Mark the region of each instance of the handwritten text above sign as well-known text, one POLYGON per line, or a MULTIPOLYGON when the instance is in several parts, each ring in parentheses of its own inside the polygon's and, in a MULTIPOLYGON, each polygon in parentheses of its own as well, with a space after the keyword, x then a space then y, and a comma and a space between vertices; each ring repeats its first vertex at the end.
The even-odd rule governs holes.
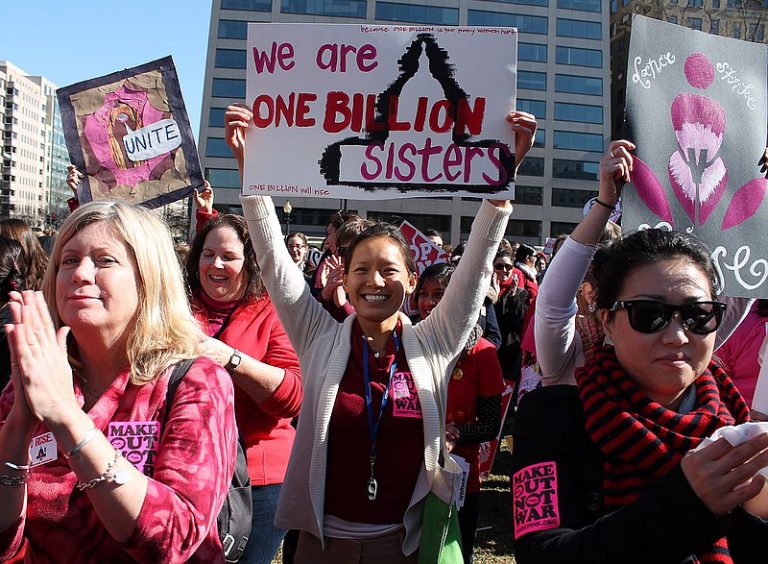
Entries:
POLYGON ((516 33, 515 29, 473 28, 470 33, 463 28, 443 27, 276 24, 249 24, 246 103, 253 112, 253 123, 247 135, 244 194, 291 194, 361 199, 387 199, 441 195, 511 197, 514 193, 514 135, 504 117, 514 107, 516 67, 516 33))

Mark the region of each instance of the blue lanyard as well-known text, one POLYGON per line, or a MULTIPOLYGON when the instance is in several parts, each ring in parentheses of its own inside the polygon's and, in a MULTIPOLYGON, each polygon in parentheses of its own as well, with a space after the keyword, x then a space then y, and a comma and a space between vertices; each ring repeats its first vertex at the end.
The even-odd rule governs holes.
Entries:
POLYGON ((370 382, 369 355, 369 348, 365 336, 363 336, 363 372, 364 380, 365 402, 367 414, 370 445, 369 459, 370 469, 370 477, 367 485, 369 500, 374 501, 377 495, 378 484, 375 478, 376 445, 381 421, 388 403, 392 380, 397 366, 397 357, 399 350, 399 340, 396 331, 393 334, 395 350, 395 357, 389 371, 389 375, 386 387, 383 393, 378 419, 374 422, 374 417, 372 403, 372 394, 370 382))

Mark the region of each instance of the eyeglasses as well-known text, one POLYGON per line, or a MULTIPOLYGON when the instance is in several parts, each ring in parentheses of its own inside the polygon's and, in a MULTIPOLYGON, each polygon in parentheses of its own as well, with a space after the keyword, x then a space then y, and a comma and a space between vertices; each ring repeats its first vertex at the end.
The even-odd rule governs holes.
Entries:
POLYGON ((626 301, 616 301, 610 311, 615 311, 626 308, 630 326, 636 331, 643 333, 655 333, 667 327, 672 317, 677 313, 684 329, 694 334, 705 335, 717 330, 721 322, 726 307, 725 303, 710 301, 693 302, 680 305, 673 305, 653 300, 630 300, 626 301))
POLYGON ((514 266, 510 264, 498 263, 500 264, 495 264, 494 267, 496 270, 511 271, 514 267, 514 266))

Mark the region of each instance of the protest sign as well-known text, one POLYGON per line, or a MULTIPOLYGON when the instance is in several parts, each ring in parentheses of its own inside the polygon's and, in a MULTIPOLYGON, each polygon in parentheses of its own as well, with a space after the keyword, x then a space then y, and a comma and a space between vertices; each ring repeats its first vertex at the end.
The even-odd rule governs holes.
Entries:
POLYGON ((480 444, 479 457, 480 480, 488 480, 498 448, 502 430, 511 401, 514 390, 514 383, 509 380, 505 380, 505 388, 502 394, 501 416, 501 424, 495 438, 480 444))
POLYGON ((436 245, 424 234, 407 221, 403 221, 399 228, 410 248, 411 254, 416 264, 419 276, 429 265, 448 262, 449 257, 444 250, 436 245))
POLYGON ((511 28, 249 23, 246 102, 255 113, 246 144, 243 193, 362 199, 388 199, 442 195, 512 198, 514 194, 514 135, 504 117, 515 105, 517 31, 511 28))
POLYGON ((158 421, 124 421, 109 423, 107 437, 111 445, 118 451, 141 472, 148 476, 153 474, 155 459, 160 439, 160 427, 158 421))
POLYGON ((764 297, 768 288, 768 228, 764 198, 768 183, 758 169, 766 144, 766 70, 768 55, 765 45, 749 43, 694 31, 650 18, 635 16, 632 23, 627 88, 627 114, 629 137, 636 145, 632 184, 623 191, 623 228, 628 229, 658 227, 691 233, 708 243, 722 281, 717 293, 745 297, 764 297))
POLYGON ((81 203, 103 199, 120 199, 154 208, 181 199, 203 185, 200 163, 172 58, 168 57, 153 62, 68 86, 57 91, 65 137, 71 161, 84 175, 77 197, 81 203))

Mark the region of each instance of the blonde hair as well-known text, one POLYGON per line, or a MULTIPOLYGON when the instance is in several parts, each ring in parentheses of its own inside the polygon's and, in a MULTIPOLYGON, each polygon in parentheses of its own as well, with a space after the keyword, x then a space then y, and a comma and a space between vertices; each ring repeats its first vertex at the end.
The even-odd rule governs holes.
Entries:
MULTIPOLYGON (((181 272, 167 225, 158 217, 145 208, 121 202, 102 200, 82 205, 69 216, 62 226, 53 248, 43 282, 43 291, 56 327, 61 326, 56 299, 56 283, 63 247, 83 228, 98 223, 106 223, 118 234, 136 265, 139 302, 135 323, 128 336, 125 354, 130 364, 130 379, 133 384, 140 385, 152 381, 170 366, 181 360, 197 356, 197 345, 204 337, 190 309, 181 272)), ((77 359, 69 358, 76 369, 79 363, 77 359)))

